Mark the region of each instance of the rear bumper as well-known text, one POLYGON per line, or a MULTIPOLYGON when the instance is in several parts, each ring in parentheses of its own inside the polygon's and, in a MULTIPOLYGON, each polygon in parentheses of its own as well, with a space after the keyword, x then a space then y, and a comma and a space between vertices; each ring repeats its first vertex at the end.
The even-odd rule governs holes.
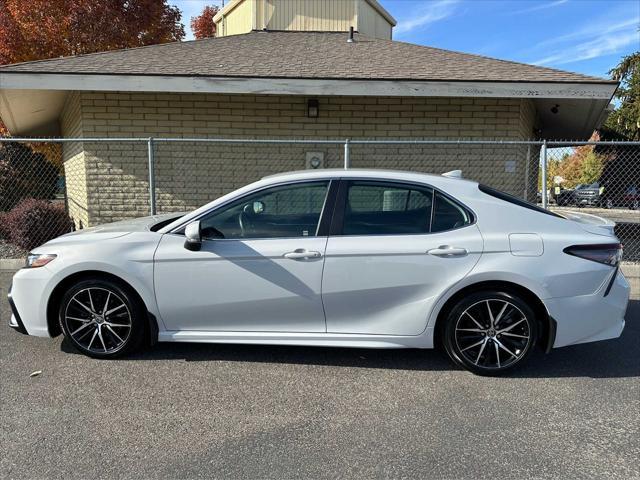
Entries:
POLYGON ((544 302, 551 317, 557 321, 557 327, 554 348, 575 344, 591 342, 620 337, 625 325, 625 316, 630 294, 630 287, 621 271, 617 270, 612 282, 608 280, 595 294, 570 297, 548 299, 544 302))

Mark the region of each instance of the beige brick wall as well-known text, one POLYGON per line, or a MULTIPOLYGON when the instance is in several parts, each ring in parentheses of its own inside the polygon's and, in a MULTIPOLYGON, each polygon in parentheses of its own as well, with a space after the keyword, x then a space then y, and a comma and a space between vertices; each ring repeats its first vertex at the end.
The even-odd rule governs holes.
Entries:
MULTIPOLYGON (((65 137, 79 124, 83 137, 194 137, 320 139, 507 139, 518 140, 532 138, 536 111, 529 100, 507 99, 363 97, 320 97, 320 118, 306 118, 306 97, 267 95, 166 94, 85 92, 74 96, 73 104, 79 103, 80 120, 62 122, 65 137)), ((167 143, 157 142, 155 147, 158 211, 177 211, 192 208, 267 174, 304 168, 306 152, 323 152, 326 167, 342 167, 343 147, 316 144, 302 145, 225 145, 193 142, 167 143)), ((395 168, 439 173, 461 167, 466 177, 473 178, 521 195, 525 189, 524 180, 526 148, 497 146, 371 146, 353 145, 352 167, 395 168), (507 174, 505 162, 514 162, 515 172, 507 174)), ((148 214, 148 176, 146 143, 91 143, 85 142, 83 148, 88 200, 86 206, 88 224, 148 214)), ((69 107, 65 110, 68 117, 78 116, 77 109, 69 107)))
MULTIPOLYGON (((67 202, 69 213, 75 224, 76 228, 82 228, 89 225, 87 189, 88 187, 86 171, 84 147, 82 142, 62 143, 63 163, 67 195, 67 202)), ((60 120, 61 126, 65 137, 79 138, 83 136, 82 125, 81 96, 77 93, 71 93, 66 100, 60 120)))

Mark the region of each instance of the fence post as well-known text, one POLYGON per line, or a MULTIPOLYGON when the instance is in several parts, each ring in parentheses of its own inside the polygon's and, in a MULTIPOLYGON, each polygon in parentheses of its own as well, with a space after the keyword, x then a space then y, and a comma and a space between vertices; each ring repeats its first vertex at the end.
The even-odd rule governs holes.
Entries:
POLYGON ((150 208, 150 215, 156 215, 156 205, 155 182, 155 172, 154 149, 153 138, 150 137, 147 144, 148 148, 148 162, 149 184, 150 208))
POLYGON ((350 140, 346 138, 344 146, 344 169, 346 169, 350 168, 350 140))
POLYGON ((541 191, 542 199, 542 208, 546 209, 548 208, 547 187, 547 141, 543 139, 542 150, 542 193, 541 191))
POLYGON ((531 159, 531 147, 530 143, 527 147, 526 159, 525 168, 524 188, 523 197, 525 201, 528 201, 529 176, 530 163, 531 159))

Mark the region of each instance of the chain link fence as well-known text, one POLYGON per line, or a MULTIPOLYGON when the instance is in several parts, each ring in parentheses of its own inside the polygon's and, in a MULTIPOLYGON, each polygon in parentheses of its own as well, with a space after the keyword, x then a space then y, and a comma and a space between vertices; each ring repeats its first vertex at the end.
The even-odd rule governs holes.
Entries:
POLYGON ((525 200, 559 212, 576 209, 612 220, 616 223, 616 233, 625 246, 625 261, 640 262, 640 142, 584 142, 425 140, 407 141, 347 140, 168 139, 124 138, 69 139, 4 139, 0 140, 0 257, 21 256, 28 250, 66 231, 144 215, 187 211, 264 176, 285 171, 321 168, 382 168, 437 173, 460 169, 465 177, 505 191, 525 200))

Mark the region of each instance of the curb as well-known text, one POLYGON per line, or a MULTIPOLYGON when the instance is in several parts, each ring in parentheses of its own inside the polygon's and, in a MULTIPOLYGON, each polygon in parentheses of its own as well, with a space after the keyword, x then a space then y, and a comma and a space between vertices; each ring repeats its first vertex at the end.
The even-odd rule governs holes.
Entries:
POLYGON ((18 270, 23 267, 25 263, 24 259, 0 259, 0 271, 14 271, 18 270))

